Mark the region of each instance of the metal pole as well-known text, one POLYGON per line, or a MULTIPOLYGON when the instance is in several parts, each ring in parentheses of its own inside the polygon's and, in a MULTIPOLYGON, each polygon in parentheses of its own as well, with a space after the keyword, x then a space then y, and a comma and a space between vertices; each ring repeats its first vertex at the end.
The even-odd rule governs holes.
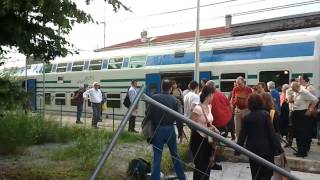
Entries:
POLYGON ((114 122, 115 124, 114 119, 114 106, 113 108, 113 132, 114 130, 115 125, 114 122))
POLYGON ((62 127, 62 100, 61 98, 60 105, 60 124, 62 127))
POLYGON ((85 98, 84 101, 84 127, 86 127, 86 117, 87 113, 86 111, 87 107, 86 109, 87 105, 87 102, 85 98))
POLYGON ((195 41, 196 48, 195 53, 195 62, 194 79, 195 81, 199 81, 199 66, 200 60, 199 55, 200 57, 199 48, 199 40, 200 34, 199 30, 200 16, 200 0, 197 0, 197 20, 196 24, 195 41))
POLYGON ((29 57, 30 56, 26 56, 25 65, 25 91, 28 92, 28 88, 27 85, 28 87, 27 78, 27 64, 29 57))
POLYGON ((293 175, 285 170, 264 159, 253 153, 233 142, 225 138, 220 135, 213 132, 203 127, 197 123, 187 118, 173 110, 159 103, 146 95, 144 95, 143 98, 144 101, 158 107, 183 121, 185 123, 190 127, 190 125, 193 129, 198 130, 204 133, 209 136, 214 138, 230 147, 234 149, 265 166, 279 173, 284 176, 288 177, 290 179, 294 180, 298 180, 298 178, 293 175))
POLYGON ((143 94, 143 93, 145 90, 145 86, 142 86, 134 100, 132 104, 129 108, 126 114, 118 127, 118 128, 111 140, 110 144, 108 144, 103 154, 100 158, 98 163, 93 173, 90 178, 90 180, 94 180, 97 176, 104 164, 106 160, 109 156, 120 134, 123 130, 125 127, 127 122, 131 116, 132 113, 134 109, 138 103, 143 94))
POLYGON ((44 99, 43 104, 43 111, 42 109, 43 114, 43 118, 45 118, 45 63, 43 63, 43 74, 42 72, 43 76, 43 101, 44 99))
POLYGON ((106 47, 105 44, 106 31, 105 33, 106 29, 106 2, 105 0, 104 9, 104 23, 103 21, 104 25, 104 47, 106 47))

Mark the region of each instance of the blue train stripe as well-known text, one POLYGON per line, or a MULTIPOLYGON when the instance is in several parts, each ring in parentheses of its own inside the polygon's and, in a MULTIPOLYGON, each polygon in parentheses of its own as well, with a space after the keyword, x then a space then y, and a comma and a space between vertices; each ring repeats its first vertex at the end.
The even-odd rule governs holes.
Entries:
MULTIPOLYGON (((315 42, 313 41, 311 42, 307 42, 284 44, 272 45, 252 47, 242 48, 238 48, 218 50, 204 51, 200 52, 200 56, 201 62, 219 62, 226 61, 249 60, 263 59, 274 58, 297 57, 308 56, 314 56, 314 50, 315 42)), ((146 66, 166 65, 177 64, 187 64, 194 63, 194 52, 189 53, 185 53, 184 57, 175 57, 174 54, 169 54, 154 56, 149 56, 147 60, 146 66)))

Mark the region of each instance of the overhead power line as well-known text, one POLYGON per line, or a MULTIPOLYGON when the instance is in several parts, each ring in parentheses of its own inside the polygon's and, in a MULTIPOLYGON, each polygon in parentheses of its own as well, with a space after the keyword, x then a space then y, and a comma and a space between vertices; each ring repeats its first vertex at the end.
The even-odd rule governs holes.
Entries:
MULTIPOLYGON (((283 5, 281 6, 277 6, 265 8, 255 10, 239 12, 237 13, 231 13, 230 15, 233 17, 237 16, 241 16, 253 14, 265 12, 277 10, 285 9, 289 8, 298 7, 309 5, 316 4, 320 3, 320 0, 313 0, 311 1, 302 2, 296 3, 283 5)), ((160 28, 179 25, 183 24, 187 24, 188 22, 186 21, 184 22, 178 22, 165 25, 153 26, 145 29, 151 29, 160 28)), ((221 19, 226 17, 224 16, 216 16, 209 18, 210 19, 221 19)))

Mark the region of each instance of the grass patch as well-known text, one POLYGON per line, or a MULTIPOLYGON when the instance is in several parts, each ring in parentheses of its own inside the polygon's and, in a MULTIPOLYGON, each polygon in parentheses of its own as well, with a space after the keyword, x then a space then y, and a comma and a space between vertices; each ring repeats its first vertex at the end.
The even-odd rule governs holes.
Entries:
POLYGON ((10 113, 0 117, 0 154, 12 154, 17 153, 23 151, 25 147, 36 144, 41 144, 51 142, 65 143, 72 139, 73 135, 73 131, 69 131, 67 127, 61 127, 58 122, 48 121, 37 115, 35 116, 28 116, 21 113, 10 113))

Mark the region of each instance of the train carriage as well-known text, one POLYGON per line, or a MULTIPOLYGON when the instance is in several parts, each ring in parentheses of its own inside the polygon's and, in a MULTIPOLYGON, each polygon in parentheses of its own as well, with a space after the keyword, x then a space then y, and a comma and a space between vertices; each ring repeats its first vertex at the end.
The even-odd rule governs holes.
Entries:
MULTIPOLYGON (((113 107, 117 117, 123 116, 126 110, 122 103, 132 78, 138 80, 140 85, 147 85, 147 95, 160 92, 160 85, 161 79, 175 79, 183 89, 187 87, 187 83, 193 79, 194 63, 194 42, 181 42, 177 43, 118 49, 93 53, 87 56, 68 58, 53 62, 45 67, 45 81, 41 69, 41 65, 32 65, 29 70, 30 91, 34 92, 33 104, 35 109, 41 109, 44 102, 46 111, 51 112, 60 111, 61 107, 64 112, 75 113, 76 109, 71 99, 74 91, 84 84, 92 84, 95 80, 101 83, 103 91, 107 94, 109 107, 113 107)), ((234 80, 239 76, 243 76, 249 86, 260 82, 275 81, 277 88, 303 73, 308 75, 319 93, 320 82, 319 77, 319 42, 320 28, 315 28, 304 29, 251 35, 245 36, 200 40, 200 79, 209 79, 214 80, 220 90, 225 93, 229 93, 233 86, 234 80)), ((139 114, 143 117, 144 103, 139 103, 139 114)), ((91 112, 90 103, 86 103, 87 112, 91 112)), ((111 113, 113 108, 109 108, 107 113, 111 113)), ((25 74, 21 70, 21 75, 25 74)))

